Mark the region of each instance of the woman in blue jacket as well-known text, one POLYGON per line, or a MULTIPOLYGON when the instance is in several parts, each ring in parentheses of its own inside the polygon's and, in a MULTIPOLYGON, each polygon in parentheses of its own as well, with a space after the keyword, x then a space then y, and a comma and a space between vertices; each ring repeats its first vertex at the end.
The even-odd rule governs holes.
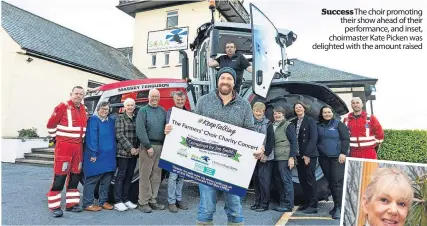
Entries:
POLYGON ((115 124, 114 119, 108 116, 110 107, 108 102, 102 102, 97 109, 97 114, 92 116, 89 120, 86 133, 85 148, 83 160, 83 169, 85 177, 83 196, 83 208, 87 211, 98 211, 102 209, 110 210, 114 207, 107 202, 109 187, 116 168, 116 147, 115 124), (100 181, 99 192, 99 206, 94 205, 94 191, 98 181, 100 181))
POLYGON ((317 146, 319 153, 319 163, 326 178, 329 184, 334 202, 334 207, 330 212, 333 219, 340 219, 341 211, 341 207, 344 173, 346 155, 348 155, 349 145, 349 130, 342 122, 333 118, 332 108, 329 106, 325 106, 321 108, 319 115, 318 132, 318 141, 317 146))

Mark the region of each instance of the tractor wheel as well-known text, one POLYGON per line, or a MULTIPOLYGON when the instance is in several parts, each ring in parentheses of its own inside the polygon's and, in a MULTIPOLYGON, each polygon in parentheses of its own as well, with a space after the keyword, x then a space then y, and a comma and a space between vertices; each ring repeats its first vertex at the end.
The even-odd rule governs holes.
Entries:
MULTIPOLYGON (((290 94, 286 92, 286 90, 278 88, 272 88, 269 93, 267 99, 258 97, 259 98, 254 98, 251 104, 253 104, 258 101, 265 103, 266 107, 266 117, 271 121, 273 121, 273 110, 276 106, 280 106, 284 108, 286 112, 285 117, 288 121, 296 117, 294 113, 293 108, 294 104, 298 102, 302 102, 307 108, 305 114, 313 118, 317 121, 319 114, 321 108, 326 104, 316 98, 309 96, 304 95, 290 94)), ((330 191, 328 187, 328 182, 324 176, 319 164, 317 164, 316 169, 315 175, 317 183, 316 182, 318 200, 327 200, 330 194, 330 191)), ((298 205, 302 203, 304 199, 301 187, 299 182, 298 175, 296 168, 294 168, 292 174, 293 174, 294 192, 294 196, 295 204, 298 205)), ((279 198, 277 190, 275 185, 275 181, 272 179, 272 187, 271 196, 274 202, 279 202, 279 198)), ((340 118, 338 114, 334 114, 334 117, 338 119, 340 118)))

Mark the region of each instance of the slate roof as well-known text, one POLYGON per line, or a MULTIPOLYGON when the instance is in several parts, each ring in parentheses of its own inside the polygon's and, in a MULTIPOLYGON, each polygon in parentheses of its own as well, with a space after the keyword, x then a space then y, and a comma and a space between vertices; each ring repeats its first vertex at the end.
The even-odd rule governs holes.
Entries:
MULTIPOLYGON (((306 82, 327 83, 327 84, 334 83, 343 83, 347 82, 358 83, 366 83, 375 84, 377 81, 377 79, 346 72, 339 70, 330 68, 307 62, 302 60, 296 59, 289 59, 295 63, 288 66, 288 70, 291 72, 291 76, 287 78, 290 81, 302 81, 306 82)), ((252 80, 250 73, 244 73, 245 77, 245 80, 252 80)))
POLYGON ((128 58, 128 60, 132 62, 133 47, 125 47, 121 48, 116 48, 124 54, 124 56, 128 58))
POLYGON ((83 70, 98 74, 102 76, 120 80, 124 80, 142 78, 147 77, 139 71, 135 66, 131 64, 127 57, 119 50, 83 35, 79 33, 57 24, 38 16, 3 1, 2 2, 2 26, 12 39, 20 45, 22 49, 26 50, 28 54, 51 60, 83 70))
POLYGON ((326 67, 301 60, 297 59, 291 59, 294 63, 294 65, 289 65, 288 68, 292 75, 289 78, 290 81, 299 81, 316 82, 323 83, 321 82, 342 81, 377 81, 377 79, 363 76, 339 70, 326 67))

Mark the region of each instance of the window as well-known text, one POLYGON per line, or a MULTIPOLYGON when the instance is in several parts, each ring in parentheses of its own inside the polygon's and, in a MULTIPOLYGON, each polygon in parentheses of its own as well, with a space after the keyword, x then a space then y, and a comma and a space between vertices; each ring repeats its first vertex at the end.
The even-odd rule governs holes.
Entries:
POLYGON ((169 65, 169 53, 165 53, 165 60, 164 65, 169 65))
POLYGON ((95 88, 103 85, 105 84, 101 83, 91 80, 88 80, 88 82, 87 87, 90 88, 95 88))
POLYGON ((169 11, 171 12, 167 12, 167 23, 166 28, 169 28, 178 26, 178 11, 169 11))
POLYGON ((151 66, 154 67, 156 66, 156 55, 152 55, 151 58, 151 66))

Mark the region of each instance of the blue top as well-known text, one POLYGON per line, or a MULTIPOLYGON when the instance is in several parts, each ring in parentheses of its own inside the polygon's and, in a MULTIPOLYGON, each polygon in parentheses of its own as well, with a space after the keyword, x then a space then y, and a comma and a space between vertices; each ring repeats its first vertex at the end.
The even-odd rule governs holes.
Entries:
POLYGON ((89 119, 86 133, 85 148, 83 160, 83 170, 85 176, 93 176, 101 174, 107 172, 114 172, 116 169, 116 144, 115 127, 115 123, 114 119, 110 117, 106 120, 102 121, 96 114, 89 119), (90 162, 90 157, 96 157, 96 162, 90 162))
POLYGON ((337 157, 341 154, 348 155, 349 145, 349 132, 347 127, 341 122, 335 119, 331 119, 333 120, 323 122, 318 124, 318 141, 317 145, 319 152, 320 156, 337 157))

